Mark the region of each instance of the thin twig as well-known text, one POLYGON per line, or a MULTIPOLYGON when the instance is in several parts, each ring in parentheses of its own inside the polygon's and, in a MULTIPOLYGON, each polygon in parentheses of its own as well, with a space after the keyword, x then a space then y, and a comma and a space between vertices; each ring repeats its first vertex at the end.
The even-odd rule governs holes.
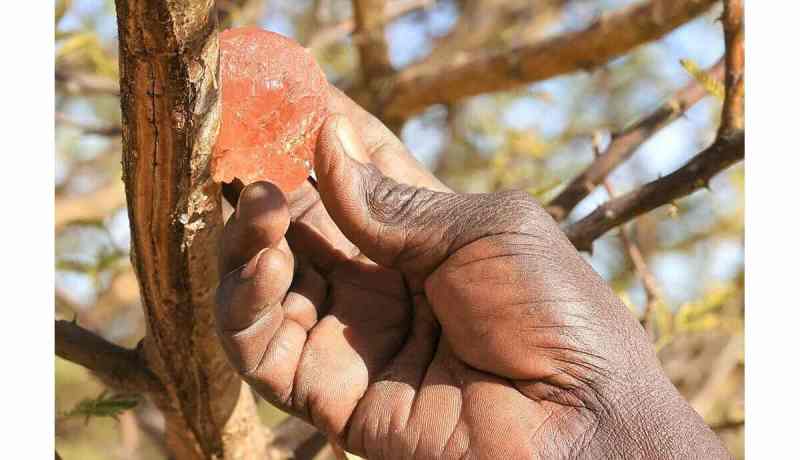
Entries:
POLYGON ((745 419, 744 418, 737 420, 726 420, 720 423, 712 424, 710 426, 711 429, 715 431, 733 430, 738 429, 744 427, 745 423, 745 419))
POLYGON ((713 144, 682 167, 670 174, 644 185, 640 188, 608 201, 597 208, 587 216, 569 226, 566 230, 567 235, 578 250, 589 251, 593 241, 610 230, 638 216, 688 195, 701 188, 707 188, 711 177, 744 158, 744 133, 740 131, 730 136, 719 136, 713 144))
MULTIPOLYGON (((647 264, 639 246, 634 242, 626 225, 624 223, 619 230, 619 236, 622 244, 626 252, 642 282, 646 296, 646 301, 645 308, 641 316, 640 321, 645 329, 652 338, 655 338, 655 332, 653 326, 653 313, 657 305, 662 301, 663 297, 657 280, 647 264)), ((611 199, 616 195, 612 184, 606 178, 604 185, 611 199)), ((636 224, 634 220, 631 224, 636 224)))
POLYGON ((730 338, 727 344, 720 352, 714 362, 702 387, 691 399, 691 406, 704 418, 708 418, 712 411, 714 404, 719 397, 719 389, 727 380, 732 372, 740 364, 740 359, 744 344, 743 336, 739 335, 735 335, 730 338))
MULTIPOLYGON (((619 132, 612 134, 610 144, 602 155, 596 157, 590 165, 570 182, 547 206, 547 210, 556 220, 561 221, 606 178, 611 171, 632 156, 638 148, 660 130, 666 127, 707 94, 701 83, 693 79, 689 84, 676 93, 672 98, 648 115, 619 132)), ((724 71, 724 62, 722 59, 707 72, 710 76, 721 79, 724 71)))
POLYGON ((154 393, 163 391, 160 383, 148 368, 137 350, 124 348, 110 342, 70 321, 62 320, 55 320, 55 354, 62 358, 85 367, 96 374, 110 386, 117 389, 142 393, 154 393))
POLYGON ((105 218, 113 211, 125 205, 124 189, 121 181, 115 180, 87 194, 70 197, 57 197, 55 205, 55 227, 57 232, 63 228, 71 222, 84 220, 99 219, 105 218))
POLYGON ((623 226, 620 230, 620 238, 642 282, 646 295, 646 302, 645 309, 642 315, 641 322, 652 338, 655 332, 653 328, 653 314, 657 306, 663 302, 663 297, 657 280, 647 264, 639 246, 634 242, 629 234, 628 229, 623 226))
POLYGON ((85 134, 113 137, 121 136, 122 132, 122 128, 121 125, 116 125, 98 126, 85 123, 76 120, 61 112, 55 112, 55 118, 56 122, 74 127, 78 129, 85 134))
MULTIPOLYGON (((655 276, 649 268, 642 252, 640 248, 632 238, 626 225, 624 224, 619 227, 619 236, 622 244, 626 252, 642 282, 646 296, 646 303, 644 311, 641 316, 640 321, 651 338, 655 338, 655 332, 653 326, 653 313, 656 307, 664 298, 655 276)), ((613 199, 616 194, 613 184, 606 178, 603 182, 604 187, 609 195, 609 199, 613 199)), ((597 136, 595 136, 593 146, 595 156, 600 156, 600 149, 597 136)), ((633 220, 631 224, 635 225, 637 221, 633 220)))

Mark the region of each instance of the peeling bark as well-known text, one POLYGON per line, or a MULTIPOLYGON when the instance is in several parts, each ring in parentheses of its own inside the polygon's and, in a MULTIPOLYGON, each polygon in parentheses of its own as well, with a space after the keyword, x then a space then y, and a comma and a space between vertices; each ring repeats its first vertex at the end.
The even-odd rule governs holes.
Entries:
POLYGON ((143 345, 147 363, 165 388, 164 394, 153 399, 166 416, 168 445, 175 458, 266 458, 265 433, 259 423, 252 395, 226 360, 215 333, 213 317, 214 291, 218 283, 217 248, 222 225, 220 187, 211 180, 208 166, 219 123, 217 14, 212 0, 116 0, 120 49, 120 86, 123 121, 123 171, 132 237, 132 262, 137 274, 146 316, 147 332, 143 345))

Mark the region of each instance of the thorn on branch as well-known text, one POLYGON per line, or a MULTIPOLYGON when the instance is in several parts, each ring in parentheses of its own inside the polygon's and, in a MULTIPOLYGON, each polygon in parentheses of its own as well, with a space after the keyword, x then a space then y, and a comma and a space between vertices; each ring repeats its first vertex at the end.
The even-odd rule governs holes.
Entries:
MULTIPOLYGON (((570 212, 598 186, 602 184, 611 171, 632 156, 638 148, 659 131, 684 114, 686 110, 699 101, 707 94, 701 82, 693 80, 685 87, 676 93, 670 100, 663 104, 653 112, 619 132, 612 133, 610 143, 602 155, 596 154, 593 162, 577 176, 548 204, 547 209, 558 222, 569 216, 570 212)), ((721 60, 705 73, 714 78, 722 78, 725 64, 721 60)))
POLYGON ((638 216, 688 195, 697 190, 700 181, 705 184, 718 173, 744 158, 744 132, 740 131, 729 135, 721 136, 709 147, 697 155, 685 165, 672 173, 646 184, 640 188, 606 202, 584 218, 569 226, 566 230, 567 235, 577 249, 585 251, 591 248, 593 241, 612 229, 638 216))

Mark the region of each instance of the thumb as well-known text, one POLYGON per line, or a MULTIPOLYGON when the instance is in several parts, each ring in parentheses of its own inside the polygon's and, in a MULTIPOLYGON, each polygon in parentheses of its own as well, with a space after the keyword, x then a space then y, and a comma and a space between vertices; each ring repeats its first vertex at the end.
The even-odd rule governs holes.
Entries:
POLYGON ((400 270, 414 278, 427 276, 451 253, 485 235, 498 232, 495 224, 504 225, 505 218, 495 219, 499 207, 508 209, 507 194, 464 194, 437 192, 396 182, 385 176, 370 162, 363 145, 345 116, 335 115, 324 122, 314 158, 320 196, 326 209, 342 232, 370 259, 382 265, 400 270))

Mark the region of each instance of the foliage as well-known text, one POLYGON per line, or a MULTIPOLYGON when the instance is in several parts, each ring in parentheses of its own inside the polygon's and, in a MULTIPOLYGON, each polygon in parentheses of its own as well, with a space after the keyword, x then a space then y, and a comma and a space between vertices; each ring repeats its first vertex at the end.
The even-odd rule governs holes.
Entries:
POLYGON ((141 402, 142 396, 136 395, 112 394, 109 390, 105 390, 94 399, 82 399, 75 407, 63 414, 64 417, 85 417, 85 422, 88 423, 91 417, 110 417, 117 420, 119 415, 123 412, 134 408, 141 402))

